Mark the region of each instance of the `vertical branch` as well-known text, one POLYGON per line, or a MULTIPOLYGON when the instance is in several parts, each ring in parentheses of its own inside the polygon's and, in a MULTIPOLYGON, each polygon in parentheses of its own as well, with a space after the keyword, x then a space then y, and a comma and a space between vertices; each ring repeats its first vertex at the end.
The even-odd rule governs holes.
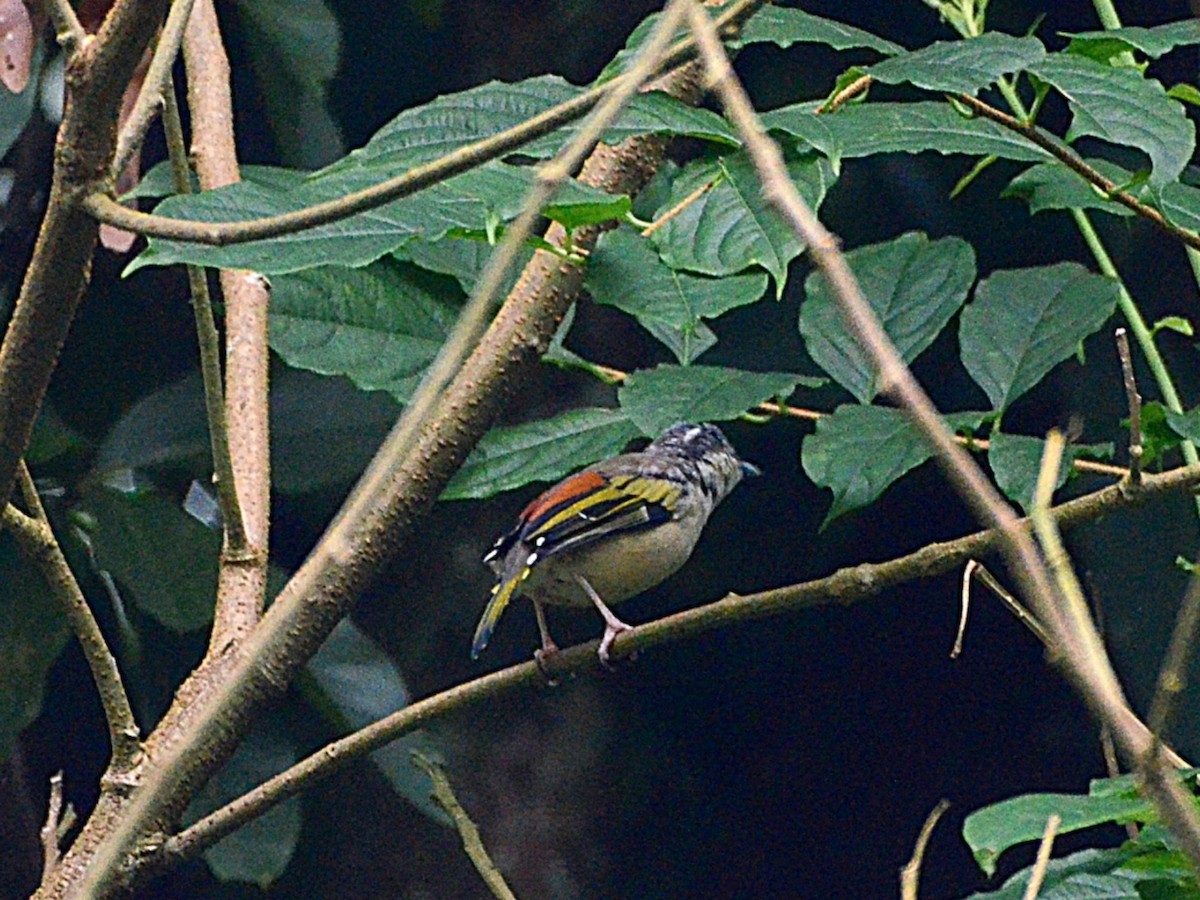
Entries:
MULTIPOLYGON (((219 652, 244 638, 256 625, 262 613, 266 589, 270 488, 268 398, 268 292, 266 280, 247 272, 224 270, 219 277, 226 310, 226 372, 225 411, 233 480, 245 528, 246 546, 244 554, 228 542, 222 561, 210 651, 219 652)), ((208 190, 240 181, 234 135, 229 65, 212 0, 196 0, 184 37, 184 49, 192 130, 192 156, 202 189, 208 190)))
POLYGON ((1137 388, 1127 331, 1123 326, 1115 330, 1115 338, 1123 376, 1123 380, 1128 403, 1130 436, 1129 443, 1130 469, 1128 479, 1129 485, 1135 488, 1140 485, 1142 472, 1141 467, 1144 450, 1141 422, 1141 408, 1142 398, 1137 388))
MULTIPOLYGON (((205 270, 199 266, 186 266, 196 326, 215 480, 224 528, 225 552, 236 559, 244 557, 247 550, 247 541, 231 463, 221 370, 219 336, 215 323, 205 270)), ((191 178, 182 125, 172 78, 168 72, 164 97, 165 101, 163 121, 175 191, 181 194, 191 193, 191 178)))

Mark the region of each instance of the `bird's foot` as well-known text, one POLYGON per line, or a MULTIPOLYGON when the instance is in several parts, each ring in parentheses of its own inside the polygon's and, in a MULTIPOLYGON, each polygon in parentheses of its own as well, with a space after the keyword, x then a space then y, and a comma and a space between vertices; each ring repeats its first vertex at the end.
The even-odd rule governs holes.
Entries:
MULTIPOLYGON (((606 627, 598 651, 598 656, 603 666, 612 671, 615 667, 610 654, 614 641, 619 634, 633 630, 631 626, 612 615, 611 619, 606 618, 606 627)), ((627 657, 631 661, 636 659, 636 650, 627 657)))

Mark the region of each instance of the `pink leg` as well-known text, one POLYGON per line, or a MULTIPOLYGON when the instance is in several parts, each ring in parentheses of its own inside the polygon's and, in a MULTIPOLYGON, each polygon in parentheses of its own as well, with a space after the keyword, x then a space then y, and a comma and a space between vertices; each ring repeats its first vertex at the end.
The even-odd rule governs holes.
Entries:
POLYGON ((619 619, 604 602, 584 577, 578 574, 574 577, 597 608, 607 625, 599 647, 598 655, 602 664, 611 668, 610 651, 616 636, 623 632, 633 630, 631 626, 619 619))

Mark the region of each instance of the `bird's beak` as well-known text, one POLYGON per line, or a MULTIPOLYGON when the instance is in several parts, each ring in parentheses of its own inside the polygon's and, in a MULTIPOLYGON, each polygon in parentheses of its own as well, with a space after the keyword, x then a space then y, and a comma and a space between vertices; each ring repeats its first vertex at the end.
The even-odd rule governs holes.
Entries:
POLYGON ((762 475, 762 471, 756 466, 746 461, 740 461, 741 470, 744 476, 755 477, 762 475))

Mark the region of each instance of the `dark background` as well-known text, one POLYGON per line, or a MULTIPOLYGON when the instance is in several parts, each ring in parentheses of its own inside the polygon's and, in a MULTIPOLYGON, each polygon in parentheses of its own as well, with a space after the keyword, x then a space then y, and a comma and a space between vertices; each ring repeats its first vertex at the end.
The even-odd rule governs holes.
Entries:
MULTIPOLYGON (((922 896, 961 896, 986 884, 957 832, 966 813, 992 801, 1035 790, 1079 791, 1104 771, 1095 727, 1031 635, 987 595, 977 595, 962 659, 948 660, 958 615, 958 575, 909 585, 848 609, 829 607, 721 631, 651 652, 617 672, 513 697, 438 728, 452 780, 520 897, 895 897, 898 876, 926 814, 942 796, 953 802, 925 855, 922 896)), ((482 82, 554 72, 580 83, 595 76, 654 2, 353 2, 331 2, 342 29, 341 62, 329 105, 347 149, 360 145, 399 110, 482 82)), ((717 597, 811 579, 858 562, 883 560, 974 529, 970 517, 931 464, 904 479, 874 505, 818 531, 829 501, 801 472, 798 451, 810 426, 782 421, 763 427, 732 423, 726 433, 767 474, 740 487, 715 516, 695 557, 679 575, 621 610, 634 623, 717 597)), ((537 640, 532 614, 523 604, 510 612, 479 665, 467 658, 468 641, 490 581, 478 558, 535 488, 480 504, 442 504, 412 546, 356 609, 355 620, 390 650, 419 697, 527 656, 537 640)), ((850 248, 919 228, 934 237, 957 233, 975 245, 980 272, 1071 259, 1093 263, 1066 214, 1028 215, 1022 203, 994 199, 1017 168, 1000 162, 954 202, 946 198, 971 161, 924 154, 850 161, 822 212, 850 248)), ((356 766, 307 792, 301 845, 289 870, 270 893, 280 897, 485 897, 453 834, 414 812, 368 767, 356 766)), ((66 350, 50 399, 75 430, 98 440, 134 401, 196 367, 191 318, 181 273, 149 269, 119 280, 123 259, 101 252, 89 297, 66 350)), ((1196 551, 1195 507, 1179 497, 1081 529, 1070 536, 1083 576, 1103 607, 1110 644, 1135 706, 1144 709, 1184 580, 1172 560, 1196 551)), ((18 897, 37 884, 36 830, 48 774, 66 769, 69 799, 86 810, 103 761, 104 733, 82 661, 72 646, 52 671, 44 713, 0 772, 0 887, 18 897)), ((1125 408, 1110 338, 1103 333, 1087 343, 1087 366, 1067 362, 1005 418, 1008 430, 1031 435, 1080 417, 1086 441, 1117 439, 1125 408)), ((1137 221, 1094 216, 1147 319, 1193 311, 1197 293, 1182 250, 1137 221)), ((702 361, 813 372, 794 325, 807 261, 799 259, 783 302, 730 312, 714 325, 723 342, 702 361)), ((235 72, 239 143, 245 162, 328 161, 342 148, 271 131, 263 82, 250 64, 239 4, 221 4, 235 72)), ((747 49, 737 62, 761 109, 827 93, 839 71, 873 56, 802 46, 747 49)), ((858 25, 911 48, 953 36, 919 0, 805 4, 806 10, 858 25)), ((626 369, 662 362, 663 351, 619 312, 583 306, 571 344, 598 361, 626 369)), ((283 567, 296 566, 336 506, 342 489, 278 501, 272 544, 283 567)), ((1059 32, 1100 27, 1088 2, 994 2, 991 27, 1020 34, 1041 14, 1040 37, 1060 47, 1059 32)), ((915 368, 944 409, 976 408, 983 397, 962 373, 952 332, 923 356, 915 368)), ((609 390, 550 369, 510 415, 514 421, 583 402, 607 402, 609 390)), ((200 862, 149 889, 153 896, 250 896, 259 889, 217 885, 200 862)), ((0 253, 6 304, 25 260, 35 218, 9 214, 0 253)), ((5 162, 31 185, 48 170, 50 127, 35 122, 5 162)), ((1196 349, 1181 335, 1162 340, 1187 406, 1197 395, 1196 349)), ((1189 15, 1185 2, 1121 2, 1125 24, 1159 24, 1189 15)), ((1196 81, 1196 51, 1185 48, 1152 69, 1166 84, 1196 81)), ((564 612, 552 620, 560 641, 588 639, 600 632, 593 616, 564 612)), ((204 642, 162 633, 161 655, 182 674, 204 642)), ((1178 733, 1183 753, 1200 756, 1198 718, 1185 709, 1178 733)), ((330 735, 322 724, 298 719, 292 727, 312 747, 330 735)), ((1044 121, 1062 134, 1066 111, 1051 104, 1044 121)), ((1006 856, 1002 874, 1031 861, 1031 849, 1006 856)), ((173 677, 164 674, 149 707, 168 701, 173 677)), ((831 390, 810 402, 829 410, 845 398, 831 390)), ((1059 850, 1096 841, 1094 833, 1061 839, 1059 850)), ((79 462, 48 474, 69 486, 79 462)), ((1083 477, 1067 491, 1093 490, 1106 482, 1083 477)))

